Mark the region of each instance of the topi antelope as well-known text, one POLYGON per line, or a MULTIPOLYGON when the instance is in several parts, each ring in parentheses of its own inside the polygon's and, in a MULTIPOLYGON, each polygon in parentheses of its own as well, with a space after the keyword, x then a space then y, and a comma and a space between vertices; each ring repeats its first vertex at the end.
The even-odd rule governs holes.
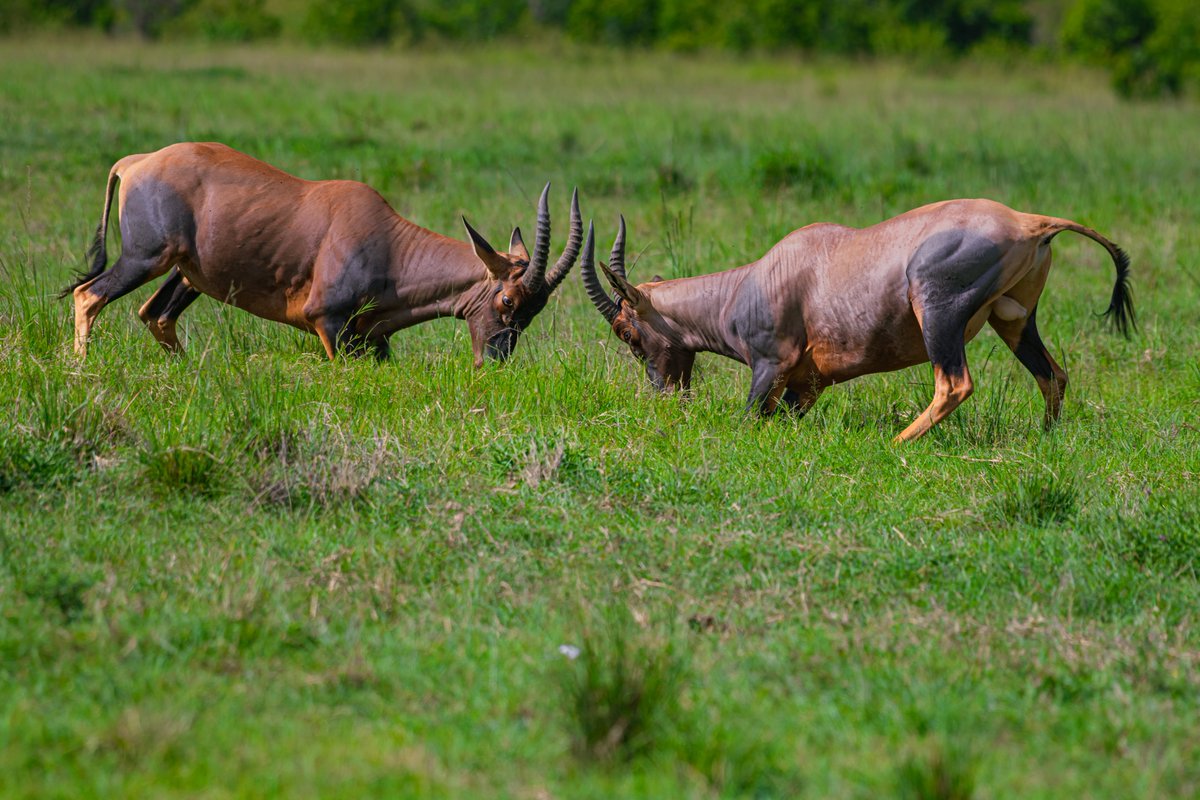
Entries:
POLYGON ((176 319, 202 293, 266 318, 318 334, 330 359, 340 352, 361 353, 369 348, 381 359, 388 354, 387 338, 396 330, 438 317, 452 316, 468 322, 476 367, 487 357, 503 360, 511 354, 518 338, 574 264, 583 238, 577 191, 572 198, 570 233, 563 254, 547 273, 550 227, 547 184, 540 197, 534 251, 530 255, 517 228, 513 231, 507 253, 497 251, 463 218, 470 244, 439 235, 403 219, 371 188, 354 180, 305 181, 219 143, 179 143, 150 154, 130 155, 116 162, 109 173, 102 216, 90 254, 91 269, 60 295, 75 294, 75 351, 83 357, 94 320, 105 305, 170 270, 170 276, 138 312, 154 336, 169 352, 181 349, 175 330, 176 319), (118 208, 123 253, 106 272, 106 236, 114 186, 120 180, 118 208))
POLYGON ((1116 279, 1106 314, 1124 336, 1136 325, 1128 281, 1129 265, 1127 254, 1096 231, 1067 220, 1018 212, 989 200, 953 200, 924 206, 862 230, 823 222, 792 232, 757 262, 715 274, 632 285, 624 272, 626 224, 622 218, 609 265, 600 264, 616 293, 615 301, 604 292, 596 276, 591 231, 584 247, 581 272, 588 295, 616 333, 644 363, 647 377, 658 390, 688 389, 696 352, 715 352, 749 365, 753 371, 747 410, 772 414, 779 403, 803 415, 827 386, 867 374, 900 369, 929 361, 933 365, 935 393, 927 409, 895 439, 913 441, 947 416, 973 392, 964 347, 988 322, 1036 380, 1045 399, 1045 427, 1049 427, 1059 415, 1068 377, 1043 346, 1036 325, 1036 310, 1051 264, 1050 241, 1061 231, 1075 231, 1103 245, 1116 265, 1116 279))

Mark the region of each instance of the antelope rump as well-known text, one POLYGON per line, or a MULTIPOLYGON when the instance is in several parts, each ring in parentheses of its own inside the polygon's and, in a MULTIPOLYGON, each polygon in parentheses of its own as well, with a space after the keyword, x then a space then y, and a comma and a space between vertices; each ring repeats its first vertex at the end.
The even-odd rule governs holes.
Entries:
POLYGON ((425 229, 399 216, 377 192, 359 181, 299 179, 261 161, 218 143, 179 143, 149 154, 130 155, 116 162, 109 173, 102 215, 90 255, 92 267, 59 296, 74 292, 76 353, 84 357, 93 322, 105 305, 169 271, 170 275, 138 312, 152 334, 169 352, 181 349, 175 328, 179 315, 203 293, 262 317, 318 334, 330 359, 340 352, 388 355, 388 337, 397 330, 438 317, 451 316, 468 322, 476 366, 486 357, 503 360, 511 354, 519 337, 572 267, 579 252, 582 231, 577 192, 573 195, 568 243, 552 270, 546 271, 551 238, 547 183, 539 200, 534 248, 530 255, 516 227, 506 252, 498 252, 463 219, 471 243, 457 241, 425 229), (119 181, 118 211, 123 253, 107 271, 106 236, 114 186, 119 181))
POLYGON ((714 352, 745 363, 753 370, 747 410, 770 415, 780 404, 803 415, 827 386, 863 375, 932 362, 935 382, 934 398, 925 411, 895 438, 899 441, 915 440, 952 412, 974 391, 964 347, 988 323, 1036 380, 1045 400, 1045 427, 1059 417, 1068 376, 1045 349, 1036 326, 1037 305, 1051 266, 1050 241, 1061 231, 1078 232, 1106 247, 1116 266, 1116 278, 1106 314, 1124 336, 1136 324, 1128 280, 1129 260, 1123 251, 1096 231, 1068 220, 1018 212, 989 200, 952 200, 924 206, 864 229, 820 222, 794 231, 754 263, 714 274, 632 285, 624 269, 626 225, 623 216, 608 265, 600 264, 617 295, 610 299, 597 280, 591 243, 585 245, 581 271, 591 301, 645 367, 647 377, 658 390, 688 389, 697 352, 714 352))

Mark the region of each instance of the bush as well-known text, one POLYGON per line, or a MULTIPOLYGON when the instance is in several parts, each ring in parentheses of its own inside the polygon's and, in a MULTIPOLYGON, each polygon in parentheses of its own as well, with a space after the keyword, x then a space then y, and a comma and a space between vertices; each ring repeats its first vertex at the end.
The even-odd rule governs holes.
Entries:
POLYGON ((313 42, 329 42, 351 45, 363 45, 382 44, 391 40, 402 28, 401 23, 412 18, 411 8, 402 0, 321 0, 310 5, 303 28, 306 37, 313 42))
POLYGON ((264 10, 264 0, 201 0, 196 6, 181 19, 175 31, 182 34, 194 33, 206 39, 217 41, 250 41, 274 37, 279 34, 282 20, 264 10))
POLYGON ((449 38, 488 39, 513 31, 526 18, 527 0, 443 0, 429 4, 419 12, 423 24, 449 38))
POLYGON ((575 0, 568 15, 567 29, 574 38, 591 43, 615 44, 623 46, 654 43, 658 36, 658 24, 659 2, 655 0, 575 0))
POLYGON ((0 4, 0 33, 31 27, 92 26, 108 29, 113 25, 114 9, 111 0, 3 0, 0 4))
POLYGON ((114 15, 115 25, 119 27, 131 27, 142 36, 153 39, 158 37, 194 4, 195 0, 114 0, 114 15))
POLYGON ((1121 95, 1146 97, 1181 93, 1187 81, 1200 74, 1200 8, 1190 0, 1077 0, 1067 14, 1059 37, 1064 49, 1096 64, 1109 66, 1114 87, 1121 95))

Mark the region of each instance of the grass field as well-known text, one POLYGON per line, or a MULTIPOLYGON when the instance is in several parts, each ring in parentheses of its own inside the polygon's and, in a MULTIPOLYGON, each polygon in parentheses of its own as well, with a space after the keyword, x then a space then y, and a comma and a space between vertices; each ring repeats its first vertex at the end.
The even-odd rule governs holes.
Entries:
POLYGON ((214 50, 81 39, 6 41, 0 51, 0 694, 0 795, 15 797, 1077 797, 1193 797, 1200 793, 1200 360, 1199 109, 1193 104, 1120 104, 1099 75, 1027 66, 913 70, 894 65, 688 59, 560 48, 350 54, 279 49, 214 50), (969 346, 976 395, 923 441, 901 449, 888 443, 929 401, 929 367, 863 379, 827 392, 807 418, 750 422, 741 415, 749 370, 702 355, 691 402, 653 396, 572 275, 503 367, 472 368, 466 326, 448 319, 396 334, 390 363, 327 362, 316 339, 202 298, 180 321, 188 354, 168 359, 134 316, 150 286, 104 311, 86 364, 70 355, 71 305, 52 296, 69 281, 99 217, 106 173, 115 158, 185 139, 222 141, 306 178, 361 178, 413 221, 458 237, 461 212, 496 242, 516 223, 531 229, 536 191, 551 178, 558 253, 571 185, 608 243, 620 211, 629 218, 634 277, 693 275, 754 260, 790 229, 821 219, 863 226, 932 200, 978 196, 1092 225, 1130 251, 1141 330, 1127 342, 1101 325, 1114 270, 1100 246, 1064 233, 1038 317, 1045 341, 1072 377, 1061 427, 1043 435, 1037 386, 990 331, 969 346))

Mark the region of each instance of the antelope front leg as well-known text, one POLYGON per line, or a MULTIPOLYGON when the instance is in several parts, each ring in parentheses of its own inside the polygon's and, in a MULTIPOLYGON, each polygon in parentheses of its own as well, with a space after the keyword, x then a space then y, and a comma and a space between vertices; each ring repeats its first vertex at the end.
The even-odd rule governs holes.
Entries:
POLYGON ((790 411, 799 417, 803 417, 815 403, 828 384, 818 373, 814 373, 801 380, 792 380, 788 382, 786 391, 782 395, 781 401, 790 411))
POLYGON ((780 373, 780 365, 774 362, 764 361, 758 361, 752 365, 752 381, 746 408, 747 413, 762 416, 768 416, 773 413, 785 386, 780 373))

